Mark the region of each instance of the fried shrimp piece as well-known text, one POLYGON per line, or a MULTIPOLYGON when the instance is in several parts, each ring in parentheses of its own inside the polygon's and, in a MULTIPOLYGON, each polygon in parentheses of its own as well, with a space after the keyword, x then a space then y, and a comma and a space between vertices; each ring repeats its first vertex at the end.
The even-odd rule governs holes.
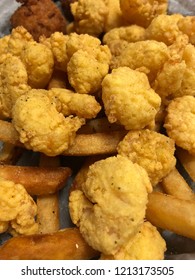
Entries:
MULTIPOLYGON (((101 84, 104 77, 105 77, 109 70, 109 64, 105 62, 102 62, 98 60, 98 55, 95 57, 93 53, 90 54, 86 51, 82 50, 78 50, 78 51, 74 53, 69 62, 67 68, 68 78, 71 85, 75 90, 77 92, 81 94, 92 94, 96 93, 101 87, 101 84)), ((106 50, 109 51, 109 49, 106 50)), ((110 52, 107 53, 110 54, 110 52)))
POLYGON ((167 107, 167 114, 165 118, 165 121, 164 126, 166 129, 168 136, 171 138, 175 141, 176 145, 186 150, 191 154, 195 155, 195 114, 194 116, 195 110, 194 112, 195 104, 195 97, 193 96, 184 96, 173 99, 167 107))
POLYGON ((121 246, 125 242, 138 231, 144 219, 147 201, 147 190, 151 192, 151 185, 147 174, 145 170, 137 164, 133 164, 130 160, 125 157, 118 155, 98 161, 91 165, 90 165, 86 180, 82 185, 82 190, 74 190, 70 193, 69 204, 70 213, 72 220, 79 228, 81 233, 88 244, 93 248, 105 254, 115 254, 121 246))
POLYGON ((0 178, 0 229, 4 224, 4 231, 6 228, 6 223, 9 224, 16 233, 23 234, 27 235, 37 233, 38 229, 38 225, 35 221, 35 217, 37 212, 37 207, 34 201, 21 184, 15 184, 14 182, 5 180, 0 178))
POLYGON ((52 51, 54 59, 55 68, 62 71, 66 72, 67 68, 67 64, 69 60, 66 50, 66 44, 69 38, 69 36, 67 35, 65 35, 61 32, 55 32, 48 38, 44 37, 46 36, 41 36, 39 40, 40 42, 46 46, 52 51))
POLYGON ((161 14, 166 14, 168 5, 168 1, 166 0, 120 0, 120 6, 124 19, 130 24, 136 24, 145 27, 147 27, 151 22, 154 18, 161 14))
POLYGON ((151 83, 154 80, 158 72, 162 67, 165 62, 169 57, 169 52, 168 48, 164 43, 155 41, 153 40, 147 40, 145 41, 140 41, 132 43, 129 43, 126 48, 122 51, 120 55, 112 58, 110 68, 111 66, 111 69, 117 68, 123 66, 127 66, 131 68, 131 69, 138 70, 145 73, 148 77, 151 83))
POLYGON ((162 236, 160 234, 156 227, 151 224, 151 223, 147 221, 142 224, 142 225, 138 233, 137 233, 133 236, 120 248, 116 254, 112 256, 113 255, 107 256, 102 254, 100 259, 103 260, 138 260, 163 260, 164 258, 164 254, 166 250, 166 243, 162 236))
POLYGON ((136 25, 131 25, 129 26, 123 26, 116 28, 114 28, 106 33, 103 38, 103 43, 108 45, 109 46, 111 45, 113 41, 118 40, 122 40, 126 41, 130 43, 132 42, 143 41, 145 38, 145 30, 143 27, 136 25))
POLYGON ((21 60, 17 57, 12 55, 9 55, 0 66, 0 117, 3 118, 10 118, 12 115, 11 111, 12 107, 19 96, 23 95, 26 91, 30 89, 30 87, 28 84, 28 75, 25 67, 21 60))
POLYGON ((54 156, 59 154, 66 150, 73 141, 77 130, 86 122, 82 118, 69 116, 65 118, 63 115, 56 110, 55 104, 52 103, 47 95, 47 91, 39 89, 32 89, 25 94, 19 98, 17 100, 13 107, 12 113, 13 117, 12 122, 15 128, 18 132, 20 141, 24 144, 26 148, 31 150, 36 151, 42 152, 49 156, 54 156))
POLYGON ((26 44, 26 43, 34 41, 32 35, 22 26, 15 27, 17 28, 12 29, 9 39, 8 44, 8 52, 16 56, 20 56, 21 52, 23 48, 26 44))
POLYGON ((96 1, 92 0, 79 0, 75 2, 70 4, 71 6, 71 11, 73 15, 74 19, 73 24, 74 22, 74 30, 79 34, 84 34, 86 33, 93 36, 98 37, 104 30, 104 28, 106 20, 109 10, 105 0, 100 0, 96 1))
POLYGON ((47 94, 51 101, 56 104, 56 109, 60 112, 65 116, 72 115, 76 115, 82 118, 91 119, 91 118, 95 118, 99 112, 101 108, 100 104, 96 101, 95 97, 85 94, 79 94, 67 89, 54 88, 50 90, 49 90, 47 94))
POLYGON ((35 42, 29 42, 26 44, 21 52, 20 58, 24 64, 28 74, 28 84, 33 88, 45 88, 47 85, 51 77, 53 70, 54 66, 54 62, 53 55, 50 49, 45 46, 45 45, 38 43, 34 41, 35 42))
POLYGON ((160 133, 146 129, 144 130, 134 131, 129 132, 119 144, 117 148, 118 153, 123 156, 127 156, 131 161, 138 164, 144 168, 147 172, 150 179, 152 185, 154 186, 162 180, 162 178, 166 176, 174 167, 176 163, 176 158, 174 157, 175 147, 175 141, 166 136, 160 133))
POLYGON ((178 25, 179 20, 183 18, 184 17, 180 14, 174 14, 170 15, 160 15, 154 18, 150 24, 146 29, 145 33, 146 39, 159 41, 163 42, 167 45, 169 45, 173 44, 177 37, 182 33, 179 28, 178 25))
POLYGON ((112 29, 118 27, 122 26, 127 24, 122 16, 122 13, 120 7, 120 0, 105 0, 105 2, 107 6, 109 11, 108 12, 105 22, 104 28, 104 32, 107 32, 112 29))
POLYGON ((179 30, 181 30, 184 34, 188 35, 189 39, 189 42, 194 45, 195 45, 195 16, 185 16, 187 17, 182 17, 178 22, 178 26, 179 30))
POLYGON ((44 34, 47 38, 56 31, 66 33, 66 21, 61 11, 53 1, 49 0, 40 0, 42 1, 34 0, 17 0, 17 2, 21 2, 22 4, 14 13, 11 17, 10 21, 13 28, 20 26, 24 26, 33 36, 34 40, 38 41, 40 36, 44 34))
POLYGON ((106 75, 102 83, 102 98, 105 109, 105 112, 108 118, 109 122, 113 123, 116 122, 124 126, 126 130, 135 129, 141 129, 145 127, 151 123, 155 118, 155 116, 160 107, 161 101, 160 97, 151 89, 146 75, 145 74, 127 67, 119 67, 118 69, 114 69, 111 74, 106 75))

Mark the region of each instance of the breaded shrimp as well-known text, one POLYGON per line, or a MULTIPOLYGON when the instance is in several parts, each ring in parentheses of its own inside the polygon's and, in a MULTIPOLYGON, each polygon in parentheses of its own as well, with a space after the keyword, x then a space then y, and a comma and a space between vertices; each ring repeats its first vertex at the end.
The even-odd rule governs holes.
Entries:
POLYGON ((4 230, 6 230, 6 223, 9 223, 15 232, 21 234, 33 234, 38 232, 38 225, 35 221, 35 217, 37 212, 37 207, 34 201, 21 184, 15 184, 14 182, 0 179, 0 225, 4 225, 4 230))
POLYGON ((19 98, 17 100, 13 107, 12 113, 13 117, 12 122, 15 128, 18 132, 20 141, 24 144, 27 149, 32 149, 33 151, 37 151, 42 152, 49 156, 54 156, 60 154, 69 147, 72 143, 75 137, 77 131, 86 121, 82 118, 70 116, 65 118, 62 113, 59 113, 56 108, 55 104, 52 103, 47 95, 47 91, 39 89, 32 89, 25 94, 19 98))
POLYGON ((69 204, 70 213, 73 223, 79 227, 81 233, 90 246, 97 250, 106 254, 115 254, 121 246, 123 244, 132 236, 137 233, 144 219, 147 201, 147 191, 151 192, 151 187, 148 176, 145 170, 137 164, 133 164, 130 160, 125 157, 118 155, 98 161, 91 165, 87 174, 87 178, 82 186, 82 190, 74 190, 70 193, 69 204))
POLYGON ((160 107, 161 101, 160 97, 151 89, 146 75, 145 74, 127 67, 120 67, 113 70, 111 74, 106 75, 102 83, 102 98, 105 109, 105 112, 108 118, 109 122, 113 123, 116 122, 124 126, 126 130, 135 129, 141 129, 145 127, 155 120, 155 116, 160 107))
POLYGON ((119 144, 117 148, 118 153, 123 156, 127 156, 133 162, 138 164, 144 168, 147 172, 151 182, 153 186, 157 185, 162 179, 164 177, 173 169, 176 163, 176 158, 174 157, 175 147, 175 141, 166 136, 160 133, 146 129, 147 130, 141 130, 137 131, 129 132, 119 144))
POLYGON ((122 246, 115 255, 106 256, 102 254, 100 259, 103 260, 109 259, 112 260, 163 260, 164 258, 164 254, 166 250, 166 243, 164 239, 159 232, 156 227, 151 224, 151 223, 147 221, 142 224, 142 225, 138 233, 137 233, 132 237, 123 245, 122 246))
POLYGON ((193 96, 186 96, 188 95, 184 96, 173 99, 167 107, 167 114, 165 120, 164 126, 166 129, 168 136, 174 140, 177 146, 178 146, 186 150, 190 153, 194 155, 195 155, 195 101, 195 97, 193 96))

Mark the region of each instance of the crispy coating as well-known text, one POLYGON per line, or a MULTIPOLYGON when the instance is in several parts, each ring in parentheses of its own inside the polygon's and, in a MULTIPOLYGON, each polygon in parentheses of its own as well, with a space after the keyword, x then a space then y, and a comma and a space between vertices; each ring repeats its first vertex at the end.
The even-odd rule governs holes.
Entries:
POLYGON ((0 114, 1 118, 7 118, 11 117, 12 113, 11 114, 12 107, 15 102, 19 96, 23 95, 26 91, 30 89, 30 87, 28 84, 28 77, 26 69, 24 65, 21 60, 17 57, 12 55, 9 55, 0 66, 0 114))
POLYGON ((130 24, 136 24, 145 27, 147 27, 154 18, 161 14, 166 14, 167 10, 168 2, 167 0, 120 0, 120 5, 123 17, 130 24))
POLYGON ((142 225, 138 233, 137 233, 132 237, 128 240, 128 242, 124 244, 114 256, 106 256, 102 254, 101 259, 126 260, 163 260, 164 258, 164 254, 166 250, 166 243, 162 236, 160 234, 156 227, 151 224, 151 223, 147 221, 142 224, 142 225))
POLYGON ((101 108, 100 104, 96 101, 95 97, 85 94, 79 94, 67 89, 54 88, 50 90, 49 90, 47 94, 54 104, 54 102, 55 102, 57 110, 63 114, 65 116, 72 115, 76 115, 82 118, 91 119, 91 118, 95 118, 99 112, 101 108))
POLYGON ((16 56, 20 56, 22 50, 26 44, 26 43, 34 41, 32 36, 23 26, 19 26, 11 30, 10 37, 8 43, 8 52, 16 56))
POLYGON ((178 96, 191 95, 195 96, 195 46, 189 44, 185 47, 182 58, 185 62, 186 66, 186 70, 185 70, 181 85, 180 89, 176 92, 175 96, 178 96))
POLYGON ((109 10, 105 0, 100 0, 96 1, 92 0, 79 0, 71 4, 71 11, 73 15, 74 19, 73 24, 74 22, 74 29, 76 33, 80 34, 84 34, 86 33, 93 36, 98 37, 104 30, 105 23, 109 10))
POLYGON ((194 113, 195 103, 195 97, 191 96, 183 96, 174 99, 171 101, 167 108, 167 114, 165 120, 164 126, 166 129, 168 136, 173 139, 178 146, 186 150, 190 153, 194 155, 195 155, 195 117, 194 113))
POLYGON ((122 51, 120 55, 112 58, 111 65, 111 69, 117 68, 121 66, 127 66, 133 69, 146 73, 150 81, 154 80, 158 72, 169 57, 169 52, 168 48, 164 43, 155 41, 153 40, 146 40, 144 41, 140 41, 132 43, 129 43, 126 48, 122 51))
POLYGON ((147 172, 151 182, 153 186, 157 185, 162 179, 164 177, 173 169, 176 163, 176 159, 174 156, 175 148, 175 144, 173 140, 166 136, 160 133, 146 129, 147 130, 142 130, 131 132, 129 132, 119 144, 117 148, 118 153, 123 156, 127 156, 131 161, 138 164, 144 168, 147 172))
POLYGON ((66 33, 66 22, 65 18, 60 10, 54 2, 50 0, 40 0, 42 1, 34 0, 26 0, 24 1, 18 1, 22 3, 22 4, 14 13, 11 17, 10 20, 13 29, 14 28, 20 26, 24 26, 33 36, 34 40, 38 41, 40 36, 44 34, 47 38, 56 31, 66 33))
POLYGON ((188 35, 189 39, 189 42, 194 45, 195 45, 195 16, 185 16, 187 17, 182 17, 178 22, 178 26, 179 30, 181 30, 184 34, 188 35))
POLYGON ((145 35, 147 40, 148 39, 163 42, 167 45, 169 45, 173 44, 177 37, 182 33, 178 27, 178 21, 184 17, 180 14, 173 14, 171 15, 160 15, 154 18, 151 23, 146 29, 145 35))
POLYGON ((42 152, 49 156, 54 156, 59 154, 66 150, 73 141, 75 137, 76 132, 81 126, 85 122, 83 118, 69 116, 65 118, 63 115, 56 110, 55 104, 52 103, 47 95, 47 91, 39 89, 33 89, 28 92, 19 98, 17 100, 13 107, 12 113, 13 117, 12 121, 14 126, 18 132, 20 141, 24 144, 27 149, 32 149, 33 151, 37 151, 42 152))
POLYGON ((105 0, 105 2, 108 8, 108 13, 105 22, 104 28, 104 32, 107 32, 112 29, 118 27, 122 26, 127 24, 123 17, 122 18, 122 13, 120 7, 120 0, 105 0))
POLYGON ((4 224, 6 229, 5 221, 9 223, 16 233, 23 234, 28 234, 26 235, 37 233, 38 229, 38 225, 35 221, 35 216, 37 212, 37 207, 35 203, 31 197, 26 191, 22 184, 15 184, 14 182, 0 179, 0 221, 1 225, 4 224))
POLYGON ((66 72, 68 60, 69 60, 66 49, 66 44, 69 38, 69 36, 68 35, 64 35, 62 32, 55 32, 48 38, 47 38, 43 36, 40 37, 40 42, 48 47, 52 51, 54 59, 55 68, 62 71, 66 72))
POLYGON ((108 72, 109 68, 109 64, 107 63, 103 63, 100 61, 95 57, 94 58, 93 52, 91 55, 87 52, 83 50, 78 50, 80 51, 75 52, 71 58, 68 64, 67 68, 68 78, 71 85, 75 90, 77 92, 81 94, 92 94, 96 92, 101 88, 101 84, 103 79, 106 75, 108 72))
POLYGON ((54 63, 53 55, 50 49, 48 48, 44 45, 40 43, 38 43, 34 41, 35 42, 29 42, 26 44, 21 52, 20 58, 24 64, 27 71, 28 77, 28 84, 33 88, 45 88, 47 85, 51 77, 53 71, 54 63))
POLYGON ((141 129, 145 127, 151 123, 154 119, 156 114, 160 107, 161 101, 160 97, 151 89, 146 75, 145 74, 127 67, 119 67, 118 69, 114 69, 111 74, 106 75, 102 83, 102 98, 108 120, 112 123, 117 122, 124 126, 126 130, 135 129, 141 129))
POLYGON ((119 247, 138 231, 140 226, 143 222, 147 201, 147 189, 151 190, 151 187, 148 176, 144 169, 138 165, 133 163, 125 157, 118 155, 102 160, 96 162, 90 166, 87 174, 87 178, 85 182, 82 186, 82 190, 75 190, 70 193, 69 204, 70 213, 72 220, 79 228, 81 233, 88 244, 93 248, 105 254, 115 254, 119 247))
POLYGON ((130 43, 132 42, 143 41, 145 38, 145 30, 143 27, 136 25, 132 25, 128 26, 123 26, 116 28, 114 28, 106 33, 103 38, 103 43, 108 45, 109 46, 111 45, 113 41, 118 40, 124 40, 130 43))
POLYGON ((1 38, 0 39, 0 64, 3 63, 4 59, 7 57, 8 43, 10 36, 11 35, 7 35, 1 38))

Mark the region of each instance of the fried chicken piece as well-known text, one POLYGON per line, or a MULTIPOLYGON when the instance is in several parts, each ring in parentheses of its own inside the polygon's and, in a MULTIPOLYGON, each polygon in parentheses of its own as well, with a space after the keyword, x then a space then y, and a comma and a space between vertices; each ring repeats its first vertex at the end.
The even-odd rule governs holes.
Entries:
POLYGON ((169 45, 173 44, 177 37, 182 34, 178 26, 178 21, 184 17, 180 14, 173 14, 171 15, 160 15, 154 18, 150 24, 146 29, 145 33, 146 39, 159 41, 163 42, 167 45, 169 45))
POLYGON ((145 27, 147 27, 151 22, 154 18, 161 14, 166 14, 168 5, 168 1, 166 0, 120 0, 120 6, 124 19, 130 24, 136 24, 145 27))
POLYGON ((11 17, 10 20, 12 28, 14 28, 18 26, 22 26, 26 28, 36 41, 38 41, 40 36, 44 34, 47 38, 56 31, 66 33, 66 21, 61 11, 53 1, 49 0, 40 0, 42 1, 34 0, 19 0, 22 4, 14 13, 11 17))
POLYGON ((25 66, 19 58, 10 54, 6 58, 2 64, 0 64, 0 117, 3 118, 10 118, 12 115, 12 107, 19 96, 23 95, 26 91, 30 89, 30 87, 28 84, 28 75, 25 66))
POLYGON ((37 233, 38 229, 38 225, 35 221, 35 217, 37 212, 37 207, 34 201, 21 184, 15 184, 14 182, 5 180, 0 178, 0 226, 4 225, 4 230, 7 230, 6 223, 10 224, 12 228, 16 233, 23 234, 27 235, 37 233))
POLYGON ((151 192, 151 187, 148 176, 145 170, 138 165, 133 163, 125 157, 118 155, 98 161, 91 165, 87 174, 87 179, 82 185, 82 190, 74 190, 70 193, 69 204, 70 213, 73 223, 77 225, 86 242, 93 248, 105 254, 115 254, 121 246, 123 244, 138 231, 144 219, 147 201, 147 190, 151 192))
POLYGON ((29 42, 26 44, 21 52, 20 58, 24 64, 27 71, 28 77, 28 84, 33 88, 45 88, 47 85, 51 77, 53 70, 54 66, 54 62, 53 55, 50 49, 44 45, 36 42, 35 41, 33 42, 29 42))
POLYGON ((151 89, 146 75, 145 74, 127 67, 120 67, 113 70, 111 74, 106 75, 102 83, 102 98, 105 109, 105 112, 108 118, 109 122, 113 123, 116 122, 124 126, 126 130, 135 129, 141 129, 145 127, 155 120, 155 116, 160 107, 161 101, 160 97, 151 89))
POLYGON ((185 16, 187 17, 182 17, 178 22, 178 26, 179 30, 181 30, 184 34, 188 35, 189 39, 189 42, 194 45, 195 45, 195 16, 185 16))
POLYGON ((118 153, 123 156, 127 156, 131 161, 138 164, 144 168, 147 172, 151 182, 153 186, 157 185, 174 167, 176 163, 176 158, 174 157, 175 147, 175 142, 168 137, 160 133, 146 129, 147 130, 141 130, 132 132, 129 132, 119 144, 117 148, 118 153))
POLYGON ((173 99, 167 107, 167 114, 165 118, 165 121, 164 126, 166 129, 168 136, 171 138, 175 141, 176 145, 186 150, 191 154, 195 155, 195 117, 194 113, 195 103, 195 97, 193 96, 184 96, 173 99))
POLYGON ((49 156, 54 156, 60 154, 69 147, 72 143, 75 137, 76 132, 86 121, 82 118, 70 116, 65 118, 62 113, 59 113, 56 108, 55 104, 52 103, 47 95, 47 91, 42 89, 32 89, 25 94, 18 98, 16 102, 13 107, 12 113, 13 117, 12 122, 15 128, 18 132, 20 141, 24 144, 26 148, 31 150, 36 151, 42 152, 49 156))
POLYGON ((92 0, 79 0, 71 4, 71 11, 73 15, 74 19, 73 23, 75 32, 79 34, 84 34, 86 33, 93 36, 97 37, 102 33, 103 33, 107 15, 108 15, 109 10, 105 0, 100 0, 96 1, 92 0))
POLYGON ((132 43, 129 43, 126 48, 122 51, 120 55, 112 58, 110 67, 113 69, 123 66, 127 66, 131 68, 131 69, 138 70, 145 73, 148 77, 150 82, 151 82, 155 79, 158 72, 162 67, 169 57, 169 50, 167 46, 163 43, 152 40, 146 40, 144 41, 140 41, 132 43))
POLYGON ((128 242, 123 245, 122 246, 115 255, 111 256, 113 255, 107 256, 102 254, 100 259, 103 260, 163 260, 164 258, 164 254, 166 250, 166 243, 162 236, 160 234, 156 227, 151 224, 151 223, 147 221, 142 224, 142 225, 138 233, 137 233, 128 240, 128 242))
POLYGON ((47 94, 51 101, 56 104, 56 109, 60 112, 65 116, 72 115, 76 115, 79 117, 88 119, 95 118, 99 112, 101 108, 100 104, 96 101, 95 97, 85 94, 79 94, 67 89, 54 88, 50 90, 49 90, 47 94))

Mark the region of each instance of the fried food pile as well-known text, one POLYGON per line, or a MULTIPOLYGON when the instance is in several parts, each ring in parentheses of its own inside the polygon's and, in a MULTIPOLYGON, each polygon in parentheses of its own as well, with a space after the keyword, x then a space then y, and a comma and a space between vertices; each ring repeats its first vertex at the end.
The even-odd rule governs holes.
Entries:
MULTIPOLYGON (((28 187, 26 171, 21 169, 13 174, 23 174, 23 179, 13 176, 10 168, 0 169, 0 214, 0 232, 8 231, 17 237, 13 237, 0 247, 0 258, 10 259, 13 247, 18 249, 14 256, 18 259, 85 259, 96 258, 102 260, 164 260, 167 246, 163 231, 167 230, 195 240, 195 194, 178 170, 177 163, 181 162, 195 181, 195 152, 194 108, 195 84, 195 33, 194 16, 184 16, 180 14, 167 15, 167 1, 107 0, 82 0, 61 2, 69 21, 64 25, 65 17, 62 21, 55 7, 50 14, 51 2, 47 1, 25 1, 12 17, 13 27, 10 34, 0 39, 0 139, 4 144, 0 156, 0 162, 4 164, 10 163, 15 147, 40 154, 40 167, 52 167, 59 171, 52 183, 63 187, 58 178, 60 172, 64 187, 72 170, 66 166, 64 171, 60 169, 60 158, 65 158, 68 166, 72 159, 75 164, 80 156, 84 156, 82 164, 74 175, 68 196, 68 210, 75 229, 69 228, 61 231, 59 223, 59 206, 58 187, 48 184, 48 192, 41 187, 28 187), (34 241, 34 246, 29 248, 26 254, 23 249, 30 241, 34 241), (47 255, 39 251, 40 245, 47 249, 47 255), (15 193, 18 187, 18 196, 10 197, 9 191, 15 193), (25 204, 21 203, 20 192, 25 198, 25 204), (28 17, 27 26, 21 21, 28 17), (66 252, 59 252, 66 244, 66 252), (41 18, 44 3, 46 11, 41 18), (12 210, 7 216, 10 206, 12 210)), ((40 173, 50 172, 47 168, 36 175, 39 183, 40 173)))

